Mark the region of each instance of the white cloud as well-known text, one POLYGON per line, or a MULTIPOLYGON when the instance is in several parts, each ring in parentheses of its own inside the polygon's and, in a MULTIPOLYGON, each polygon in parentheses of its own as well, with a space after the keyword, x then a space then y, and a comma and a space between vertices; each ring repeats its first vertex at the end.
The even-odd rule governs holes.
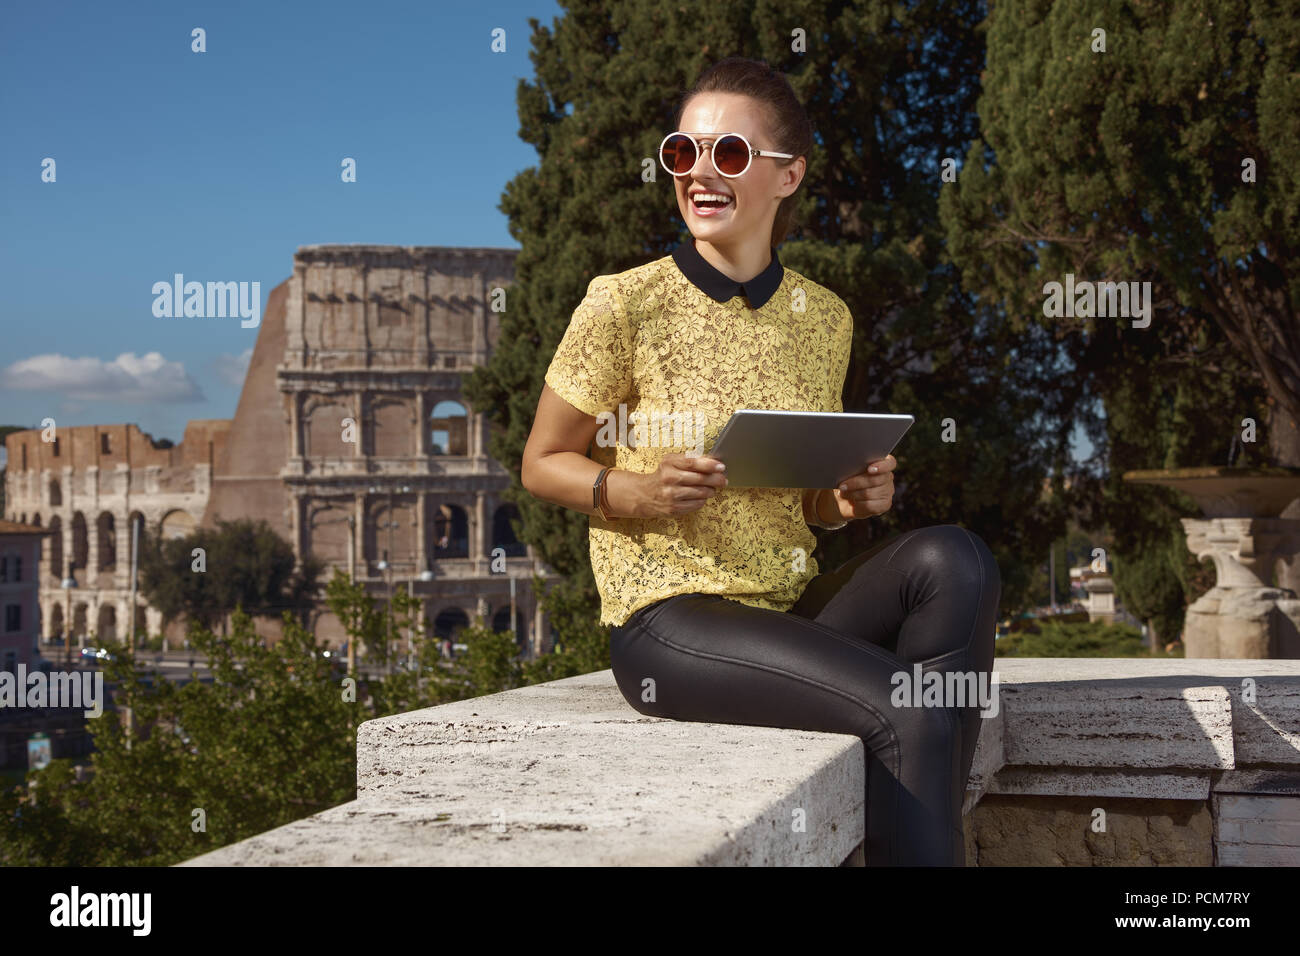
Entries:
POLYGON ((17 361, 0 371, 0 388, 57 393, 66 399, 144 403, 159 402, 195 402, 205 400, 202 392, 179 361, 168 361, 159 352, 151 352, 139 357, 129 351, 108 362, 93 357, 73 358, 58 354, 44 354, 17 361))
POLYGON ((237 387, 242 387, 253 351, 251 346, 238 355, 220 354, 214 358, 212 364, 217 375, 224 383, 237 387))

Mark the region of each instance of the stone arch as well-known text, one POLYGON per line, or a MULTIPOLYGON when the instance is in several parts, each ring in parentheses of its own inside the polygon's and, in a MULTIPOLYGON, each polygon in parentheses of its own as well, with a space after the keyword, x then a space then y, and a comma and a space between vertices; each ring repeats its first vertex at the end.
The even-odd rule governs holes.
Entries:
POLYGON ((98 517, 96 523, 96 529, 99 571, 112 571, 116 568, 117 554, 115 520, 112 512, 102 511, 98 517))
MULTIPOLYGON (((147 613, 147 607, 142 603, 138 603, 135 609, 135 622, 133 639, 133 643, 137 645, 148 636, 147 613)), ((130 617, 129 606, 125 616, 130 617)))
POLYGON ((51 641, 55 640, 63 636, 64 623, 64 614, 62 602, 55 601, 52 604, 47 633, 51 641))
POLYGON ((35 527, 42 527, 42 519, 39 511, 33 515, 32 520, 32 525, 35 527))
POLYGON ((117 620, 116 609, 111 603, 103 603, 98 609, 96 630, 97 640, 106 641, 116 640, 116 624, 117 620))
POLYGON ((72 573, 75 578, 77 570, 87 571, 89 539, 87 525, 84 515, 80 510, 73 514, 71 525, 71 551, 72 573))
POLYGON ((184 537, 193 532, 196 526, 196 522, 192 515, 181 509, 175 509, 165 514, 160 524, 162 539, 167 540, 184 537))
POLYGON ((61 485, 57 478, 51 478, 48 485, 48 489, 49 503, 50 507, 62 507, 62 503, 61 485))
POLYGON ((87 629, 88 607, 86 602, 82 601, 73 603, 72 626, 72 638, 84 641, 87 635, 87 629))
POLYGON ((465 456, 469 454, 468 443, 468 412, 464 405, 454 399, 436 402, 431 412, 428 424, 430 431, 430 455, 465 456))
POLYGON ((347 504, 328 500, 308 501, 306 519, 307 539, 304 543, 304 551, 328 564, 346 565, 350 538, 348 522, 351 513, 347 504))
MULTIPOLYGON (((491 622, 491 629, 495 632, 511 632, 511 608, 507 602, 493 615, 491 622)), ((524 610, 516 603, 515 614, 515 628, 514 635, 516 643, 522 650, 527 642, 524 610)))
POLYGON ((342 623, 332 611, 326 610, 318 610, 311 616, 311 630, 318 644, 323 644, 333 650, 340 648, 346 643, 348 636, 342 623))
POLYGON ((455 641, 460 631, 470 626, 470 618, 464 610, 458 607, 445 607, 434 617, 432 632, 437 641, 450 640, 455 641))
POLYGON ((367 561, 373 564, 379 561, 387 553, 389 562, 404 563, 413 569, 416 558, 414 526, 416 515, 414 495, 392 495, 391 504, 387 494, 378 494, 371 497, 367 505, 367 514, 365 532, 365 556, 367 561))
POLYGON ((468 516, 466 510, 458 504, 447 502, 440 502, 435 504, 431 502, 427 508, 429 544, 428 551, 436 558, 443 559, 468 557, 468 516))
POLYGON ((62 527, 60 516, 56 515, 51 518, 49 528, 51 532, 48 538, 49 548, 48 566, 50 575, 55 579, 56 585, 63 578, 64 568, 64 547, 62 527))
MULTIPOLYGON (((351 445, 343 440, 343 421, 350 418, 355 422, 356 417, 346 405, 333 398, 311 398, 305 402, 303 411, 304 431, 304 457, 327 458, 352 457, 353 453, 351 445)), ((361 434, 358 426, 356 434, 361 434)))
POLYGON ((369 451, 372 456, 395 458, 414 456, 413 435, 414 416, 408 401, 402 399, 380 398, 373 403, 370 410, 369 451))
POLYGON ((27 524, 27 515, 24 511, 19 519, 19 523, 23 524, 27 524))
POLYGON ((493 514, 492 537, 492 543, 491 547, 493 551, 499 547, 504 549, 507 557, 521 557, 526 555, 526 545, 518 540, 512 526, 512 519, 519 522, 520 516, 517 506, 512 503, 505 503, 496 508, 493 514))

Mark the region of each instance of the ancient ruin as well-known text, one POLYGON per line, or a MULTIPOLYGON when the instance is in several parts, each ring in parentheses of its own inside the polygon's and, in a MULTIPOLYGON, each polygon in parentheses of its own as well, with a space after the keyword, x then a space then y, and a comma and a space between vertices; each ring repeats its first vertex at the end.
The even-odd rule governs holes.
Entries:
MULTIPOLYGON (((233 420, 190 421, 178 446, 160 447, 133 425, 59 427, 54 443, 34 429, 7 436, 6 517, 53 530, 40 563, 42 634, 61 638, 69 624, 74 644, 85 646, 90 635, 122 637, 130 614, 130 529, 133 518, 172 535, 221 519, 264 519, 296 549, 350 573, 382 598, 399 586, 420 597, 431 633, 444 640, 479 616, 496 630, 513 631, 526 654, 550 649, 550 634, 531 586, 531 574, 548 572, 513 535, 510 522, 518 511, 500 496, 511 480, 503 467, 487 455, 487 422, 461 400, 461 378, 489 356, 499 334, 499 317, 490 304, 512 280, 515 249, 320 245, 299 248, 291 277, 270 292, 233 420)), ((345 639, 339 623, 323 608, 313 623, 317 637, 337 646, 345 639)), ((136 626, 158 634, 161 616, 137 597, 136 626)))

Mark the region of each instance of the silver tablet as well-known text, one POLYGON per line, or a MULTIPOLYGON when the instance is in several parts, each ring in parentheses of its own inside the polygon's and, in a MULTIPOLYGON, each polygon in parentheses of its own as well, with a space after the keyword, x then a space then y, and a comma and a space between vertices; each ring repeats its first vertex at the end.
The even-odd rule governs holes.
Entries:
POLYGON ((908 414, 874 414, 740 409, 733 413, 707 455, 725 462, 729 487, 834 488, 844 479, 865 470, 870 462, 887 457, 915 420, 908 414))

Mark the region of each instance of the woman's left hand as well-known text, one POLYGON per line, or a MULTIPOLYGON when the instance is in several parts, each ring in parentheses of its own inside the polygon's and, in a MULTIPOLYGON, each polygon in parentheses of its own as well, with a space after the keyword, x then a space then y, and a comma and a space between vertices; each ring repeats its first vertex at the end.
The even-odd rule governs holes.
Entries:
POLYGON ((898 463, 891 453, 886 458, 869 463, 866 470, 847 479, 832 491, 842 520, 854 520, 882 514, 890 509, 894 490, 893 473, 898 463))

